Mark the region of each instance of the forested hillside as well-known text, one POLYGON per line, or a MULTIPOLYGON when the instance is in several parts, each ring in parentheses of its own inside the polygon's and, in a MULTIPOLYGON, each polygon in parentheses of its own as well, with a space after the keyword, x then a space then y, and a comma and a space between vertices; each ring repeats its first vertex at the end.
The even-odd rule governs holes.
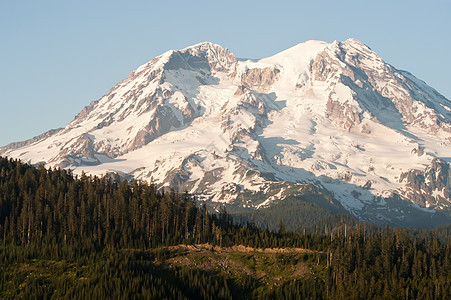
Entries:
POLYGON ((451 291, 451 243, 446 238, 450 227, 434 231, 411 232, 405 229, 376 228, 359 222, 352 226, 324 224, 325 229, 317 232, 305 231, 301 228, 296 232, 284 230, 283 222, 277 232, 260 229, 250 223, 246 226, 234 224, 230 215, 223 210, 216 214, 209 213, 205 206, 197 207, 189 194, 180 194, 172 190, 159 191, 151 184, 135 181, 129 182, 107 177, 74 177, 69 171, 34 167, 15 160, 0 159, 0 298, 46 299, 67 297, 81 299, 185 299, 359 299, 363 298, 402 299, 448 299, 451 291), (437 238, 437 233, 445 238, 437 238))

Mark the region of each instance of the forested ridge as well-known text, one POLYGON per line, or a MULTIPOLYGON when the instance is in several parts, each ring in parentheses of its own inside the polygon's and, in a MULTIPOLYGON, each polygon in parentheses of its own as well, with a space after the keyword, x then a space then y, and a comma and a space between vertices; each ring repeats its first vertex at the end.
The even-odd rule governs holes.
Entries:
POLYGON ((449 226, 436 231, 410 231, 406 229, 378 228, 361 223, 335 226, 325 224, 321 231, 286 231, 282 221, 277 232, 261 229, 252 224, 237 225, 224 209, 213 215, 203 206, 197 207, 193 198, 188 193, 177 193, 173 190, 157 190, 154 185, 137 181, 129 182, 110 177, 74 176, 67 170, 38 168, 10 159, 0 158, 0 298, 46 299, 50 298, 145 299, 360 299, 449 299, 451 292, 451 244, 449 240, 449 226), (311 250, 304 253, 276 253, 252 251, 245 253, 224 252, 222 248, 242 245, 254 248, 302 248, 311 250), (204 244, 212 246, 211 250, 193 251, 177 250, 167 247, 181 244, 190 245, 204 244))

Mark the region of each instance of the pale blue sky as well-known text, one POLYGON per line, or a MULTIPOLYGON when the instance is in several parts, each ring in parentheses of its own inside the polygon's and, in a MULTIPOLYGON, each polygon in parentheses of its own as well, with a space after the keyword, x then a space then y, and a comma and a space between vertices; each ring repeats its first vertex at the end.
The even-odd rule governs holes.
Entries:
POLYGON ((167 50, 184 48, 202 41, 211 41, 228 48, 239 57, 258 58, 269 56, 306 40, 313 39, 331 42, 335 40, 342 41, 352 37, 359 39, 379 54, 383 59, 397 68, 407 70, 433 87, 449 99, 451 98, 451 83, 449 74, 451 67, 451 0, 417 1, 413 0, 345 1, 234 1, 111 1, 50 1, 0 0, 0 145, 30 138, 50 129, 65 126, 84 106, 106 94, 115 83, 125 78, 129 72, 167 50))

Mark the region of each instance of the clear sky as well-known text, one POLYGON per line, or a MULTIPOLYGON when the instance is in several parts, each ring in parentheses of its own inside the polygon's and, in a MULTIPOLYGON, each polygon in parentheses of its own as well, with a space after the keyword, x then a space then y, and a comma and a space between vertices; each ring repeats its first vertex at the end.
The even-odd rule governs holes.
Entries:
POLYGON ((379 54, 384 60, 397 68, 409 71, 451 100, 451 0, 419 1, 415 0, 341 1, 312 0, 308 1, 237 1, 233 0, 223 1, 133 1, 94 1, 0 0, 0 145, 30 138, 51 129, 65 126, 84 106, 106 94, 115 83, 123 79, 134 69, 170 49, 180 49, 204 41, 211 41, 229 49, 239 58, 260 58, 269 56, 307 40, 343 41, 351 37, 359 39, 379 54))

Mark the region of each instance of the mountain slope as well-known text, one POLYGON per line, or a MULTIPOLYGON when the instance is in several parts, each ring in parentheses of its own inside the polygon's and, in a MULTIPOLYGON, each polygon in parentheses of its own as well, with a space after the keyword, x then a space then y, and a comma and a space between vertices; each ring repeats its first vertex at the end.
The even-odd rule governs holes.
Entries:
POLYGON ((451 102, 408 72, 398 70, 385 62, 367 46, 353 38, 343 42, 327 43, 316 41, 302 43, 273 56, 259 60, 241 60, 221 46, 206 42, 178 51, 169 51, 140 67, 111 89, 108 94, 86 107, 64 129, 45 135, 40 139, 17 148, 4 148, 0 153, 35 164, 43 162, 48 166, 56 166, 96 174, 115 171, 127 177, 153 181, 159 184, 176 186, 197 194, 200 200, 228 203, 244 207, 265 207, 296 193, 304 193, 311 188, 330 193, 333 206, 341 206, 360 218, 405 224, 419 212, 432 218, 437 210, 449 211, 451 202, 449 163, 451 159, 451 102), (414 204, 405 206, 403 200, 414 204))

